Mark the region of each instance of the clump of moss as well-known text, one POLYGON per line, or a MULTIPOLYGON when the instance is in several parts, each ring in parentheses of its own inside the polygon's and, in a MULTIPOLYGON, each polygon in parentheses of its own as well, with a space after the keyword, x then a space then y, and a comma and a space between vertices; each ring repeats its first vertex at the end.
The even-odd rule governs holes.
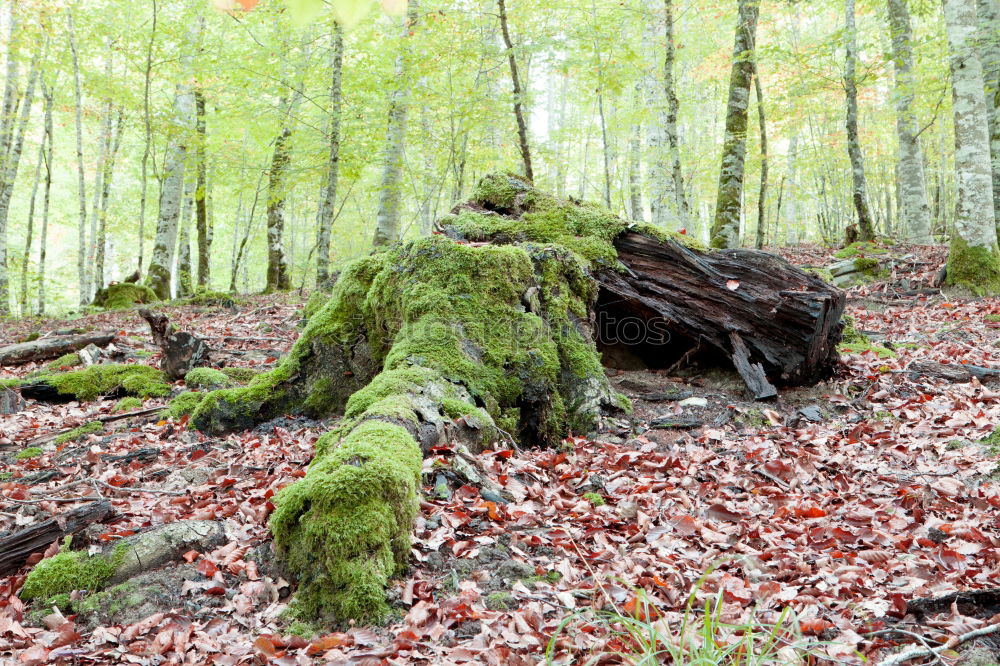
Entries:
POLYGON ((56 371, 68 367, 74 367, 80 365, 82 361, 78 353, 73 352, 62 356, 47 364, 46 368, 51 371, 56 371))
POLYGON ((319 633, 315 626, 311 623, 297 620, 290 624, 286 631, 287 634, 298 636, 307 640, 319 633))
POLYGON ((887 254, 889 250, 874 243, 868 242, 855 242, 839 250, 833 254, 834 257, 844 259, 868 256, 874 254, 887 254))
POLYGON ((499 591, 490 594, 486 597, 485 606, 492 611, 507 611, 512 610, 518 606, 517 602, 509 592, 499 591))
POLYGON ((202 393, 188 391, 180 394, 173 399, 169 404, 167 408, 167 414, 174 419, 179 419, 186 415, 191 415, 206 394, 202 393))
POLYGON ((86 435, 100 433, 104 431, 104 424, 99 421, 91 421, 79 427, 64 433, 55 438, 54 442, 57 446, 65 443, 79 439, 86 435))
POLYGON ((43 450, 39 447, 29 447, 20 451, 15 455, 15 459, 20 460, 30 459, 39 457, 43 454, 43 450))
POLYGON ((216 388, 231 387, 233 383, 229 376, 223 372, 212 368, 202 367, 193 369, 185 375, 185 382, 189 387, 196 388, 216 388))
POLYGON ((422 461, 421 449, 405 428, 378 421, 366 421, 357 426, 338 446, 316 444, 325 453, 315 459, 304 479, 280 491, 270 523, 279 555, 300 578, 294 608, 307 619, 329 614, 339 619, 354 619, 369 622, 381 622, 389 613, 384 591, 389 579, 403 571, 409 558, 411 525, 417 513, 422 461))
POLYGON ((604 506, 606 503, 603 497, 599 494, 595 492, 588 492, 583 495, 583 498, 589 502, 592 506, 597 507, 604 506))
POLYGON ((984 317, 984 321, 990 323, 1000 323, 1000 314, 991 314, 984 317))
POLYGON ((133 411, 142 407, 142 400, 134 397, 127 397, 117 402, 113 410, 118 413, 133 411))
POLYGON ((22 381, 16 378, 10 379, 0 379, 0 388, 15 388, 21 385, 22 381))
POLYGON ((868 338, 858 331, 856 327, 856 322, 852 316, 844 314, 842 318, 843 326, 841 341, 846 344, 855 344, 868 342, 868 338))
POLYGON ((108 310, 129 308, 135 305, 152 303, 159 300, 154 291, 150 288, 144 285, 129 283, 120 283, 111 285, 99 291, 94 300, 94 305, 108 310))
POLYGON ((320 289, 315 289, 310 295, 303 309, 303 317, 307 320, 313 316, 317 312, 331 299, 331 292, 320 289))
POLYGON ((225 367, 220 370, 234 382, 238 384, 246 384, 260 373, 251 368, 241 367, 225 367))
POLYGON ((73 551, 68 549, 70 537, 66 537, 63 550, 52 557, 41 560, 28 574, 19 594, 22 600, 43 599, 84 589, 93 591, 98 589, 113 576, 125 553, 124 543, 110 554, 97 554, 92 556, 82 551, 73 551))
POLYGON ((801 266, 802 270, 813 275, 826 282, 832 284, 834 280, 834 277, 832 273, 829 269, 821 267, 805 266, 801 266))
POLYGON ((967 289, 978 296, 992 296, 1000 294, 1000 250, 995 243, 991 248, 971 246, 956 234, 952 240, 948 261, 946 282, 949 285, 967 289))
POLYGON ((875 353, 879 359, 894 358, 897 356, 896 352, 865 338, 864 342, 842 343, 836 348, 842 353, 861 354, 868 352, 875 353))
POLYGON ((210 306, 233 307, 240 301, 234 295, 228 292, 216 291, 203 287, 199 287, 194 294, 186 298, 177 300, 179 304, 187 305, 210 306))
POLYGON ((170 393, 170 387, 163 372, 149 366, 134 364, 100 364, 81 370, 43 375, 34 380, 50 384, 60 395, 71 396, 80 401, 90 401, 100 396, 124 393, 140 398, 163 397, 170 393))
POLYGON ((870 277, 874 277, 878 275, 880 271, 880 263, 877 259, 869 257, 859 257, 854 260, 854 264, 857 271, 862 273, 870 277))

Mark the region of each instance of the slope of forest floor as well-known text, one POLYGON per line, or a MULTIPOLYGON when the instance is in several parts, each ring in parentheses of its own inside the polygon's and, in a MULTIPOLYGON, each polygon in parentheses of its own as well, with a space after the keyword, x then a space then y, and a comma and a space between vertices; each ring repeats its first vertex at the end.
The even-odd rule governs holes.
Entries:
MULTIPOLYGON (((37 405, 0 420, 0 531, 14 530, 75 506, 74 497, 111 498, 116 517, 86 530, 82 538, 98 545, 161 523, 190 518, 223 521, 228 543, 142 576, 142 601, 89 619, 24 606, 15 594, 30 567, 0 581, 0 658, 27 663, 169 663, 534 664, 543 661, 552 635, 554 660, 570 664, 630 647, 589 609, 609 609, 646 620, 671 635, 682 620, 689 594, 702 609, 706 600, 721 598, 720 621, 775 623, 784 607, 795 611, 787 639, 828 663, 859 663, 863 655, 875 661, 914 638, 881 630, 902 628, 935 644, 998 620, 1000 569, 1000 493, 995 452, 982 442, 1000 420, 1000 386, 913 378, 906 368, 915 360, 1000 367, 1000 299, 952 300, 940 295, 901 296, 892 276, 850 291, 850 309, 859 329, 887 345, 846 353, 836 376, 816 387, 783 390, 776 403, 748 403, 737 380, 724 370, 690 369, 673 374, 611 371, 613 381, 636 401, 632 416, 606 420, 598 434, 569 437, 560 449, 488 451, 466 461, 511 497, 511 501, 455 480, 459 452, 443 446, 425 461, 425 497, 414 533, 412 568, 390 591, 396 615, 385 627, 312 627, 282 618, 291 589, 269 557, 267 521, 274 492, 304 475, 316 438, 331 424, 285 417, 244 433, 210 439, 170 419, 110 422, 104 431, 58 447, 45 443, 41 457, 16 458, 32 441, 112 413, 114 401, 37 405), (962 591, 985 591, 982 595, 946 596, 962 591)), ((234 308, 164 307, 177 326, 208 337, 226 364, 267 370, 297 337, 298 304, 261 297, 234 308)), ((3 329, 0 346, 33 331, 85 325, 119 330, 119 341, 152 365, 158 360, 145 324, 133 311, 120 311, 70 321, 18 322, 3 329)), ((927 249, 905 278, 928 282, 942 261, 941 249, 927 249)), ((826 265, 829 253, 816 247, 785 253, 798 263, 826 265)), ((622 663, 610 654, 595 663, 622 663)))

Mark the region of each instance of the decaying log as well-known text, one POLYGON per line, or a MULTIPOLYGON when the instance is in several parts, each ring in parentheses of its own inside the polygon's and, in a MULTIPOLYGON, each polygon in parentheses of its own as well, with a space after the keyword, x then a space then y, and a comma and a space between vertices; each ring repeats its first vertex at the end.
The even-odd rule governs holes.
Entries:
POLYGON ((963 383, 971 381, 973 377, 982 380, 994 379, 1000 376, 1000 369, 982 367, 971 365, 959 365, 945 364, 929 361, 914 361, 907 369, 910 376, 915 379, 922 376, 940 379, 954 383, 963 383))
POLYGON ((0 576, 7 576, 17 571, 31 554, 42 551, 59 538, 67 535, 74 534, 90 524, 104 520, 112 511, 110 501, 102 500, 81 506, 14 533, 0 535, 0 576))
POLYGON ((140 308, 138 312, 149 324, 154 342, 161 350, 160 368, 172 380, 182 379, 193 368, 205 365, 209 362, 210 348, 204 340, 188 332, 176 332, 165 314, 153 312, 146 308, 140 308))
POLYGON ((24 406, 24 402, 19 394, 12 390, 5 388, 0 388, 0 415, 5 415, 14 414, 20 412, 24 406))
POLYGON ((78 335, 51 337, 44 337, 33 341, 15 344, 0 348, 0 365, 15 365, 38 361, 54 359, 66 354, 78 351, 90 345, 104 347, 113 341, 115 337, 114 332, 93 332, 78 335))

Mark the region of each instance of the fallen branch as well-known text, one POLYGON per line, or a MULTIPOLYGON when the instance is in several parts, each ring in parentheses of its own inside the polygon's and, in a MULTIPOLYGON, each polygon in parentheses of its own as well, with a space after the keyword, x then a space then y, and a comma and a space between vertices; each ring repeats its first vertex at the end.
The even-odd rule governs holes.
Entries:
POLYGON ((110 502, 103 500, 76 508, 48 519, 38 524, 8 535, 0 536, 0 576, 7 576, 17 571, 31 554, 43 550, 56 540, 64 536, 74 534, 90 524, 104 520, 112 511, 110 502))
POLYGON ((40 338, 33 341, 10 345, 0 348, 0 366, 24 364, 35 361, 54 359, 69 353, 75 352, 92 344, 102 348, 111 343, 115 337, 115 332, 92 332, 80 335, 40 338))
MULTIPOLYGON (((152 408, 148 408, 120 414, 98 416, 91 418, 87 418, 86 422, 98 421, 105 424, 133 417, 139 417, 161 412, 165 409, 165 405, 152 408)), ((27 442, 27 446, 38 446, 54 440, 61 435, 75 430, 78 426, 65 429, 37 437, 27 442)))
POLYGON ((937 648, 922 647, 909 649, 879 662, 874 666, 898 666, 910 660, 923 657, 931 656, 939 659, 941 653, 954 648, 971 640, 996 633, 1000 630, 1000 623, 997 623, 953 637, 944 644, 937 648))

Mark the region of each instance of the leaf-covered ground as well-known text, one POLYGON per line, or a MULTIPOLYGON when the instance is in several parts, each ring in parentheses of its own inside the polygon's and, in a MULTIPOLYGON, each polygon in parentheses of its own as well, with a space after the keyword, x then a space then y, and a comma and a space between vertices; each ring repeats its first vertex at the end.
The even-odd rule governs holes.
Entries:
MULTIPOLYGON (((143 418, 108 423, 105 431, 58 447, 46 443, 41 458, 15 459, 31 441, 110 413, 115 402, 30 406, 19 414, 1 418, 0 530, 16 529, 76 506, 72 499, 101 496, 112 500, 117 517, 84 532, 98 545, 157 524, 193 517, 224 521, 228 543, 210 552, 194 552, 157 574, 176 582, 174 593, 113 624, 25 607, 15 595, 29 568, 0 581, 0 658, 24 663, 411 664, 536 664, 561 622, 579 612, 554 645, 555 658, 565 664, 624 647, 600 623, 587 621, 587 608, 614 608, 674 627, 693 588, 699 600, 723 595, 722 619, 774 621, 783 607, 795 610, 795 630, 815 642, 811 652, 835 664, 877 660, 913 638, 871 631, 901 627, 933 643, 997 621, 998 604, 938 604, 919 616, 905 615, 908 602, 1000 586, 1000 486, 994 478, 995 454, 981 441, 1000 419, 1000 386, 946 383, 912 376, 905 370, 917 359, 998 367, 1000 300, 960 301, 938 296, 905 297, 899 279, 927 283, 941 262, 941 250, 916 250, 893 278, 851 291, 851 311, 860 329, 893 348, 845 354, 840 373, 818 387, 784 391, 776 404, 746 403, 732 378, 720 372, 686 372, 682 376, 612 371, 614 382, 638 399, 632 418, 608 421, 598 436, 569 438, 559 450, 488 451, 471 462, 514 499, 510 501, 453 481, 456 451, 442 447, 425 461, 427 495, 414 533, 412 570, 390 590, 397 617, 385 627, 307 627, 281 618, 292 588, 270 561, 266 524, 274 492, 304 474, 316 436, 330 425, 288 418, 223 438, 207 438, 176 423, 143 418), (703 424, 686 430, 650 428, 657 417, 703 424), (703 398, 692 402, 649 398, 652 392, 703 398), (654 607, 643 610, 636 593, 645 592, 654 607)), ((227 364, 266 369, 296 338, 296 305, 259 299, 235 309, 168 308, 177 325, 211 338, 227 364)), ((152 352, 144 323, 126 311, 73 321, 121 331, 117 346, 152 352)), ((2 345, 40 326, 36 321, 3 329, 2 345)), ((806 248, 792 257, 800 263, 826 263, 825 252, 806 248)), ((44 330, 70 325, 45 321, 44 330)))

